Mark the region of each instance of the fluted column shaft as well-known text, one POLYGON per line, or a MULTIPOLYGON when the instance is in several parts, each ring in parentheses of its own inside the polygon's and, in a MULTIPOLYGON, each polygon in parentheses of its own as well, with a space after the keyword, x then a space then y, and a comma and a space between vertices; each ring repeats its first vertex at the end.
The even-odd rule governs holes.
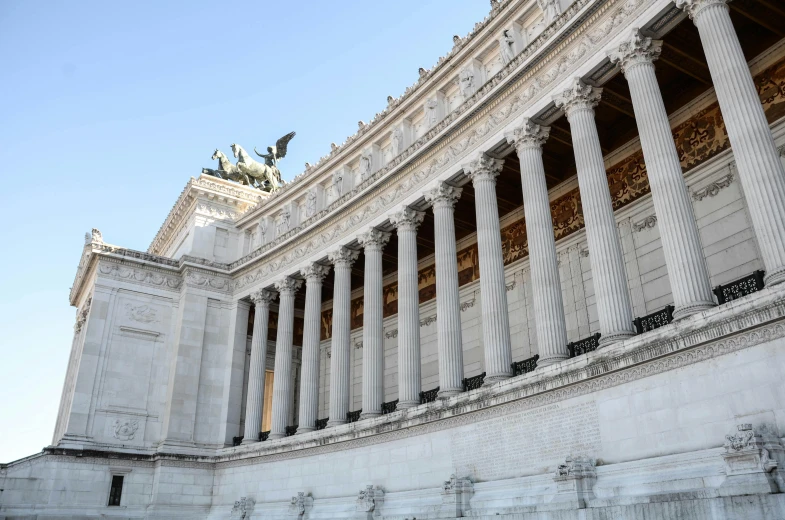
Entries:
POLYGON ((462 189, 440 182, 437 186, 424 194, 427 201, 432 203, 434 219, 436 285, 437 319, 437 337, 440 398, 450 397, 463 391, 464 368, 463 363, 459 288, 458 284, 457 251, 454 218, 454 206, 461 194, 462 189))
POLYGON ((669 121, 655 73, 654 61, 661 51, 661 42, 642 37, 636 30, 628 41, 624 42, 616 53, 611 54, 611 59, 621 62, 622 69, 628 82, 652 195, 675 306, 674 317, 678 319, 714 306, 714 302, 697 226, 687 188, 683 176, 669 121))
POLYGON ((327 256, 334 265, 335 276, 334 281, 333 311, 330 373, 329 416, 328 427, 346 423, 346 416, 349 411, 350 363, 351 273, 352 265, 359 255, 357 251, 342 247, 327 256))
POLYGON ((267 347, 269 323, 269 315, 270 303, 277 297, 275 293, 265 290, 260 290, 250 295, 255 306, 248 383, 246 401, 245 423, 243 444, 258 442, 261 430, 263 409, 267 347))
POLYGON ((383 249, 389 240, 391 234, 372 229, 358 237, 360 244, 364 247, 365 261, 364 281, 363 342, 362 419, 379 416, 382 412, 381 407, 384 397, 384 355, 383 332, 383 286, 382 255, 383 249))
POLYGON ((306 281, 306 293, 301 368, 301 381, 299 403, 299 414, 297 434, 305 433, 315 430, 318 413, 319 381, 320 367, 320 337, 322 281, 330 269, 326 266, 314 263, 300 270, 306 281))
POLYGON ((424 217, 424 213, 405 207, 400 211, 389 216, 390 220, 397 227, 398 243, 398 388, 399 401, 397 407, 400 409, 409 408, 420 404, 421 378, 418 266, 417 247, 417 230, 424 217))
POLYGON ((272 417, 271 429, 268 439, 274 439, 285 437, 289 419, 292 394, 292 354, 294 319, 294 304, 295 294, 302 284, 302 281, 288 277, 274 284, 279 294, 279 308, 277 328, 273 390, 272 417))
POLYGON ((756 234, 766 272, 765 280, 767 285, 785 282, 785 172, 748 66, 731 20, 725 0, 681 0, 676 3, 688 12, 698 29, 733 152, 753 226, 756 234))
POLYGON ((529 260, 534 298, 534 311, 539 355, 538 366, 546 366, 568 358, 566 324, 555 242, 553 224, 542 156, 542 148, 549 135, 549 128, 540 126, 525 118, 522 126, 507 135, 508 142, 516 147, 520 164, 529 260))
POLYGON ((475 192, 475 200, 480 276, 480 288, 482 304, 482 322, 486 377, 484 385, 489 385, 512 376, 511 364, 512 360, 510 332, 498 207, 496 195, 496 178, 502 169, 503 161, 482 154, 479 158, 462 167, 472 181, 475 192))
POLYGON ((635 332, 627 279, 620 239, 614 215, 605 167, 594 115, 594 107, 600 102, 601 90, 584 84, 577 79, 569 89, 556 98, 556 103, 564 109, 570 125, 589 252, 601 334, 600 345, 607 345, 633 336, 635 332))

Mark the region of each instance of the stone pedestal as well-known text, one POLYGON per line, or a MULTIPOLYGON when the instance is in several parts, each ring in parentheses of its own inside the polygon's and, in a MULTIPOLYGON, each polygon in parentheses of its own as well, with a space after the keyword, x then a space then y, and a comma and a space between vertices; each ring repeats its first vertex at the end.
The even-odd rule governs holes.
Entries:
POLYGON ((473 484, 468 478, 457 478, 454 473, 449 480, 445 481, 442 487, 442 504, 438 514, 438 518, 462 518, 468 516, 470 509, 470 501, 473 494, 473 484))
POLYGON ((357 520, 372 520, 382 518, 381 507, 384 501, 384 492, 379 486, 369 485, 364 489, 359 492, 355 507, 356 513, 354 517, 357 520))
POLYGON ((551 501, 551 504, 577 509, 583 509, 587 507, 587 501, 595 498, 593 487, 596 482, 595 461, 585 457, 571 457, 566 458, 565 463, 558 466, 554 479, 557 485, 556 494, 551 501))
POLYGON ((721 496, 748 495, 776 493, 780 491, 775 479, 778 462, 771 458, 769 450, 765 447, 762 437, 754 431, 751 424, 742 424, 737 426, 736 434, 726 436, 725 451, 722 455, 725 465, 726 479, 720 487, 719 492, 721 496))

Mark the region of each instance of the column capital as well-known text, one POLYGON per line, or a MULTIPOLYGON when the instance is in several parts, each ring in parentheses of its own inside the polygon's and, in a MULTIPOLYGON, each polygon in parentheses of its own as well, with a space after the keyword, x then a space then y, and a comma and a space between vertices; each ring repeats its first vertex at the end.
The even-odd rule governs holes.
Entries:
POLYGON ((524 118, 522 125, 504 134, 508 143, 516 147, 517 150, 532 148, 541 149, 549 137, 550 127, 542 126, 534 122, 529 118, 524 118))
POLYGON ((391 234, 386 232, 381 231, 375 228, 371 228, 357 237, 360 244, 364 249, 381 251, 389 241, 391 234))
POLYGON ((465 174, 471 179, 473 183, 484 180, 491 180, 495 182, 495 179, 499 174, 503 168, 504 160, 494 158, 489 156, 483 152, 474 160, 462 166, 465 174))
POLYGON ((659 57, 662 49, 662 41, 653 39, 642 34, 638 28, 633 28, 628 39, 622 42, 616 51, 609 52, 608 56, 612 63, 619 63, 624 74, 632 66, 640 64, 651 63, 659 57))
POLYGON ((706 8, 712 6, 724 6, 727 10, 727 3, 731 0, 675 0, 676 7, 684 10, 693 21, 694 21, 699 14, 706 8))
POLYGON ((359 255, 359 252, 342 246, 337 249, 329 253, 328 254, 328 259, 337 267, 351 267, 359 255))
POLYGON ((282 279, 275 282, 274 284, 276 288, 280 295, 293 294, 297 292, 302 285, 302 280, 296 279, 289 277, 287 277, 282 279))
POLYGON ((330 267, 313 262, 300 269, 300 273, 305 277, 307 283, 321 283, 329 272, 330 267))
POLYGON ((424 219, 425 213, 420 211, 415 210, 405 205, 400 211, 390 214, 389 218, 392 223, 399 231, 404 230, 416 231, 424 219))
POLYGON ((253 303, 258 306, 260 305, 264 306, 269 307, 270 303, 276 299, 277 295, 275 292, 264 289, 261 289, 254 292, 250 295, 250 298, 253 303))
POLYGON ((579 77, 573 79, 572 86, 553 98, 557 107, 563 109, 568 119, 569 119, 572 113, 579 110, 591 110, 599 104, 601 97, 602 89, 585 84, 579 77))
POLYGON ((462 188, 456 187, 443 182, 438 182, 434 187, 424 192, 424 197, 426 201, 431 203, 434 208, 439 207, 449 207, 450 209, 454 208, 455 204, 459 199, 462 192, 462 188))

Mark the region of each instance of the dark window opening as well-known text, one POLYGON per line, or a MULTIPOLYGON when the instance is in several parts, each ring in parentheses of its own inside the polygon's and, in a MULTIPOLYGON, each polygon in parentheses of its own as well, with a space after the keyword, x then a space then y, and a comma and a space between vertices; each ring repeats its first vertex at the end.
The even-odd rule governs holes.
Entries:
POLYGON ((108 506, 120 506, 123 484, 124 476, 118 475, 114 475, 112 478, 111 486, 110 490, 108 506))

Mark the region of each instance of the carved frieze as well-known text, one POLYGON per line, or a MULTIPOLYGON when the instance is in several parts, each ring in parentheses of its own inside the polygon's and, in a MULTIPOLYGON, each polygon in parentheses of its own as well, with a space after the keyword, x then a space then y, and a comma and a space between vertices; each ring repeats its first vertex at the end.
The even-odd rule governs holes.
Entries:
POLYGON ((101 262, 98 267, 99 273, 117 279, 173 290, 179 290, 182 284, 180 277, 171 275, 165 275, 155 271, 143 269, 128 267, 118 264, 101 262))

